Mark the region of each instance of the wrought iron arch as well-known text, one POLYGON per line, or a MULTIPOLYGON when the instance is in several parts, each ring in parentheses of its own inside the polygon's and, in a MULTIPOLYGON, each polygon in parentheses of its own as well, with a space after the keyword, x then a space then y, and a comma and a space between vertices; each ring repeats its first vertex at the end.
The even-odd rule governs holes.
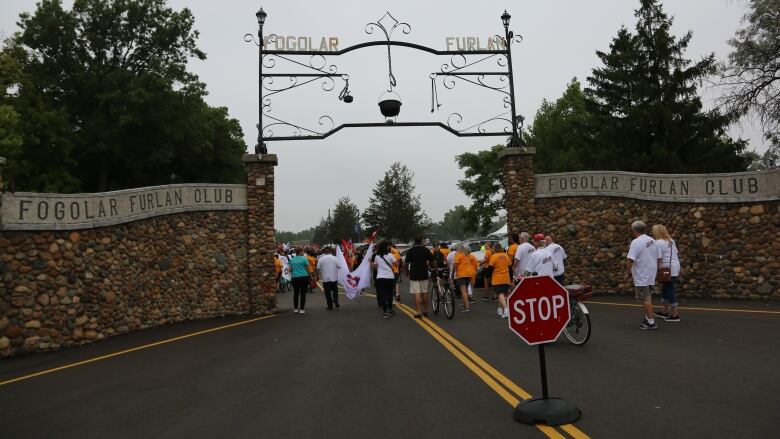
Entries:
POLYGON ((243 39, 258 46, 259 94, 258 142, 255 153, 267 153, 266 141, 272 141, 324 139, 346 128, 385 127, 438 127, 459 137, 509 136, 508 146, 522 146, 521 133, 523 117, 516 114, 511 53, 512 44, 521 42, 523 38, 509 30, 509 14, 505 11, 501 17, 504 27, 504 36, 494 35, 491 42, 500 49, 484 50, 439 50, 415 43, 393 40, 393 34, 397 31, 407 36, 413 30, 408 23, 398 21, 388 12, 378 20, 365 25, 366 34, 383 33, 384 40, 368 41, 330 52, 310 50, 268 50, 267 45, 277 43, 279 37, 275 33, 264 37, 263 30, 266 14, 262 9, 257 14, 259 28, 256 39, 252 34, 246 34, 243 39), (392 66, 392 47, 417 50, 437 56, 450 56, 449 61, 442 64, 439 71, 431 72, 431 114, 443 107, 439 100, 439 81, 446 90, 452 90, 459 81, 498 93, 506 111, 463 128, 463 116, 457 112, 450 113, 444 121, 416 121, 406 122, 389 119, 384 122, 351 122, 336 124, 330 115, 321 115, 318 120, 319 128, 283 120, 271 113, 274 95, 317 82, 326 93, 335 89, 337 80, 344 82, 337 99, 352 103, 349 87, 349 75, 339 71, 337 66, 328 62, 328 57, 335 57, 373 46, 386 46, 388 56, 388 93, 397 85, 392 66), (304 72, 279 72, 278 64, 285 62, 304 72), (285 135, 275 135, 275 128, 285 128, 285 135), (481 70, 473 71, 476 64, 481 70), (498 125, 501 129, 492 128, 498 125))

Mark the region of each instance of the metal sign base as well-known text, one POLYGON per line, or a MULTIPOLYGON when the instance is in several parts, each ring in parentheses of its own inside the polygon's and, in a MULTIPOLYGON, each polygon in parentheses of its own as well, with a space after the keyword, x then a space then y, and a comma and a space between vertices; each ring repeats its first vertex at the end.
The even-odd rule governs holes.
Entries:
POLYGON ((535 398, 524 401, 520 403, 516 406, 512 417, 517 421, 526 424, 544 423, 551 426, 554 426, 571 423, 579 419, 581 415, 581 411, 570 401, 559 398, 551 397, 553 398, 535 398))

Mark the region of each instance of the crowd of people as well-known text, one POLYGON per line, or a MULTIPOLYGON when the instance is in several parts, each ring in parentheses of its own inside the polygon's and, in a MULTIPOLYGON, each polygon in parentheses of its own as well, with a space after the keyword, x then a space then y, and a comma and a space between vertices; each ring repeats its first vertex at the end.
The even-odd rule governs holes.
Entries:
MULTIPOLYGON (((483 248, 485 256, 481 262, 472 254, 469 246, 463 243, 451 246, 446 243, 435 243, 431 249, 424 245, 422 236, 415 237, 414 244, 403 257, 392 242, 385 239, 376 245, 370 261, 378 306, 384 319, 392 317, 394 301, 400 301, 401 274, 409 278, 409 291, 416 308, 415 319, 428 316, 429 284, 432 276, 445 273, 443 281, 452 286, 462 302, 459 309, 464 313, 471 312, 475 300, 473 296, 478 270, 482 269, 485 295, 482 301, 497 302, 496 314, 502 318, 509 318, 507 299, 511 288, 527 276, 548 275, 565 286, 566 250, 549 234, 510 233, 506 249, 498 242, 487 242, 483 248)), ((635 286, 635 297, 644 303, 644 318, 639 327, 643 329, 657 329, 656 317, 672 322, 680 322, 675 285, 680 274, 680 261, 677 246, 664 225, 658 224, 652 227, 652 239, 647 233, 647 224, 636 220, 631 226, 633 237, 627 256, 627 267, 635 286), (652 297, 657 281, 661 287, 661 309, 654 310, 652 297)), ((294 313, 305 314, 306 294, 313 291, 321 279, 328 311, 339 307, 338 296, 339 262, 336 257, 334 247, 280 248, 276 256, 277 280, 281 281, 283 266, 289 266, 293 292, 294 313)), ((351 270, 361 264, 365 256, 365 248, 353 248, 344 253, 347 267, 351 270)))

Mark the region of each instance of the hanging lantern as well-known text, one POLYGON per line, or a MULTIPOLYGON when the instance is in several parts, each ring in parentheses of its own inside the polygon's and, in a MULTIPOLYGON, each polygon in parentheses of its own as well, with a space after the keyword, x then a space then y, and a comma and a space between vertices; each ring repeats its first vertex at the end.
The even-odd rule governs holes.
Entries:
POLYGON ((380 96, 378 104, 380 108, 382 115, 388 118, 396 117, 400 113, 401 105, 400 96, 396 93, 392 91, 389 91, 384 93, 380 96))

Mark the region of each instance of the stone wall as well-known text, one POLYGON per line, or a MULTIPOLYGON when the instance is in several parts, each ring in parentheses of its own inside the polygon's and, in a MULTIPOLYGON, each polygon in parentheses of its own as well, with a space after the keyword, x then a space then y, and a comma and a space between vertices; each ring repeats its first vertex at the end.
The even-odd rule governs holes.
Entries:
POLYGON ((504 185, 507 192, 509 230, 551 234, 567 251, 566 270, 567 283, 580 282, 592 284, 597 292, 629 295, 633 289, 630 276, 626 269, 626 257, 631 238, 630 224, 638 218, 650 225, 665 224, 678 244, 682 268, 682 278, 678 287, 682 297, 780 300, 780 201, 772 200, 743 203, 680 203, 651 201, 617 197, 595 196, 539 198, 527 191, 528 170, 532 168, 533 151, 519 152, 508 151, 502 155, 504 162, 504 185))
MULTIPOLYGON (((276 156, 249 156, 244 159, 250 180, 246 186, 247 199, 243 210, 226 210, 195 211, 162 215, 104 227, 94 227, 75 230, 17 230, 25 224, 16 223, 13 230, 0 230, 0 357, 50 350, 87 343, 122 333, 182 321, 232 315, 261 314, 273 312, 276 306, 273 259, 273 174, 276 156)), ((39 223, 29 225, 31 229, 41 228, 39 223)))

